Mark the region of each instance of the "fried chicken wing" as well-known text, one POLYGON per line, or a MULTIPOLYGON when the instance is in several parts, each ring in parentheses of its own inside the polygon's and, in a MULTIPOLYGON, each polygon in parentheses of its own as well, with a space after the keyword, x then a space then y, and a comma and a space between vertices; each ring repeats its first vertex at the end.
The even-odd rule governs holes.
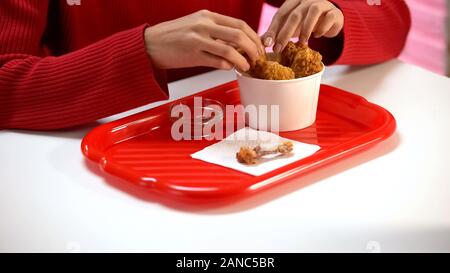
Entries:
POLYGON ((250 76, 256 78, 270 80, 289 80, 309 76, 322 71, 323 67, 321 54, 309 48, 306 44, 289 42, 283 51, 280 56, 274 56, 274 60, 269 60, 265 54, 261 56, 257 61, 252 61, 243 50, 238 50, 247 60, 250 65, 250 70, 245 72, 250 76))
POLYGON ((299 42, 295 44, 290 41, 283 51, 281 55, 281 63, 285 66, 290 67, 294 72, 296 78, 306 77, 317 73, 322 71, 323 67, 322 62, 322 57, 320 53, 311 49, 305 44, 299 42))
POLYGON ((277 62, 273 61, 261 61, 259 59, 249 73, 253 77, 262 79, 271 80, 290 80, 295 78, 295 73, 291 68, 283 66, 277 62))
POLYGON ((288 43, 285 48, 281 53, 280 63, 285 66, 290 67, 293 62, 293 61, 299 50, 296 45, 296 44, 292 42, 288 42, 288 43))
POLYGON ((246 53, 241 50, 237 50, 246 58, 250 65, 250 70, 245 72, 250 76, 256 78, 270 80, 289 80, 295 78, 295 73, 289 67, 285 67, 277 62, 268 60, 266 54, 261 55, 257 61, 252 62, 246 53))

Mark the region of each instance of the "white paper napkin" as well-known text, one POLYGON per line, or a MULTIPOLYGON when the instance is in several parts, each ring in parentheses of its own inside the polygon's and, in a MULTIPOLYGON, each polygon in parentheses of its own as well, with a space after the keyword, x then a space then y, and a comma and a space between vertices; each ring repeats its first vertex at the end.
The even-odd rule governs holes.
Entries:
POLYGON ((219 142, 207 147, 202 150, 191 155, 192 158, 219 165, 250 174, 255 176, 259 176, 309 156, 320 150, 319 146, 299 142, 286 139, 272 133, 264 131, 259 131, 249 128, 243 128, 219 142), (247 165, 239 163, 236 158, 236 154, 242 146, 247 146, 252 148, 258 145, 265 149, 275 147, 279 144, 286 141, 291 141, 293 144, 293 151, 290 155, 282 156, 276 156, 274 160, 268 156, 263 158, 258 164, 252 165, 247 165))

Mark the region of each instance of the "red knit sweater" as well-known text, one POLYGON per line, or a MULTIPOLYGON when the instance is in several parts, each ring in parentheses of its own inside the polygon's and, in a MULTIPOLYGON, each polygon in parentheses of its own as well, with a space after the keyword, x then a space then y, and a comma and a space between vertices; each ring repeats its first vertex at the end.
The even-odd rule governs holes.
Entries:
MULTIPOLYGON (((92 121, 139 106, 168 98, 165 71, 157 71, 152 65, 146 53, 143 34, 145 27, 192 13, 200 9, 207 9, 247 21, 250 26, 257 30, 263 0, 170 0, 164 1, 146 0, 0 0, 0 128, 19 128, 45 130, 74 126, 92 121)), ((381 62, 396 57, 403 47, 410 23, 409 13, 405 3, 400 0, 383 0, 381 6, 369 6, 366 0, 331 0, 344 12, 345 22, 343 38, 321 39, 310 43, 325 54, 327 60, 342 64, 364 64, 381 62)), ((175 72, 169 71, 169 78, 175 72)))

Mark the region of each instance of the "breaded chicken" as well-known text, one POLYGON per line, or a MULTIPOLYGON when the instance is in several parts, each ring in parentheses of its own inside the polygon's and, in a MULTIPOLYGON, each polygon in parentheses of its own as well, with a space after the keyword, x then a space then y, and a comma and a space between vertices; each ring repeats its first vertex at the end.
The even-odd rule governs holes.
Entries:
POLYGON ((273 61, 264 61, 258 60, 252 68, 249 73, 252 77, 269 80, 288 80, 295 79, 295 75, 294 71, 290 68, 282 65, 277 62, 273 61))
POLYGON ((292 42, 288 42, 288 43, 285 48, 281 53, 280 62, 282 65, 290 67, 293 62, 293 61, 299 50, 296 45, 296 44, 292 42))
POLYGON ((245 72, 252 77, 270 80, 289 80, 309 76, 317 73, 323 70, 322 60, 322 56, 317 52, 311 49, 306 45, 302 43, 297 43, 289 42, 281 54, 281 56, 274 56, 280 62, 273 60, 268 60, 266 54, 262 55, 257 61, 251 61, 247 54, 241 50, 237 50, 247 59, 250 65, 250 70, 245 72))
POLYGON ((253 62, 248 57, 244 52, 240 51, 241 54, 246 58, 250 65, 250 70, 245 72, 252 77, 261 79, 272 80, 289 80, 295 78, 295 73, 289 68, 283 66, 277 62, 268 60, 266 54, 261 55, 257 61, 253 62))
POLYGON ((311 49, 305 44, 299 42, 295 44, 290 41, 281 54, 281 63, 285 66, 290 67, 294 72, 296 78, 306 77, 317 73, 322 71, 323 67, 322 62, 322 57, 320 53, 311 49))

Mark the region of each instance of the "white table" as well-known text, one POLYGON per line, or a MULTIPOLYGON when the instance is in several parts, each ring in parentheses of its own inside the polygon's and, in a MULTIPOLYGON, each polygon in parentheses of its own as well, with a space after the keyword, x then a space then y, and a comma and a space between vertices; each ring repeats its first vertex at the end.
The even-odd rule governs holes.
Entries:
MULTIPOLYGON (((286 184, 269 192, 258 195, 227 207, 203 211, 173 209, 154 202, 141 200, 106 183, 95 167, 88 168, 80 151, 80 140, 96 123, 73 131, 49 132, 1 131, 0 139, 0 251, 170 251, 192 252, 203 251, 290 251, 450 251, 450 80, 399 61, 392 61, 381 65, 357 68, 338 67, 328 68, 324 82, 358 93, 390 110, 397 119, 398 129, 395 135, 385 142, 368 151, 286 184)), ((233 72, 216 71, 170 84, 172 100, 234 79, 233 72)), ((108 121, 158 105, 155 104, 106 119, 108 121)))

